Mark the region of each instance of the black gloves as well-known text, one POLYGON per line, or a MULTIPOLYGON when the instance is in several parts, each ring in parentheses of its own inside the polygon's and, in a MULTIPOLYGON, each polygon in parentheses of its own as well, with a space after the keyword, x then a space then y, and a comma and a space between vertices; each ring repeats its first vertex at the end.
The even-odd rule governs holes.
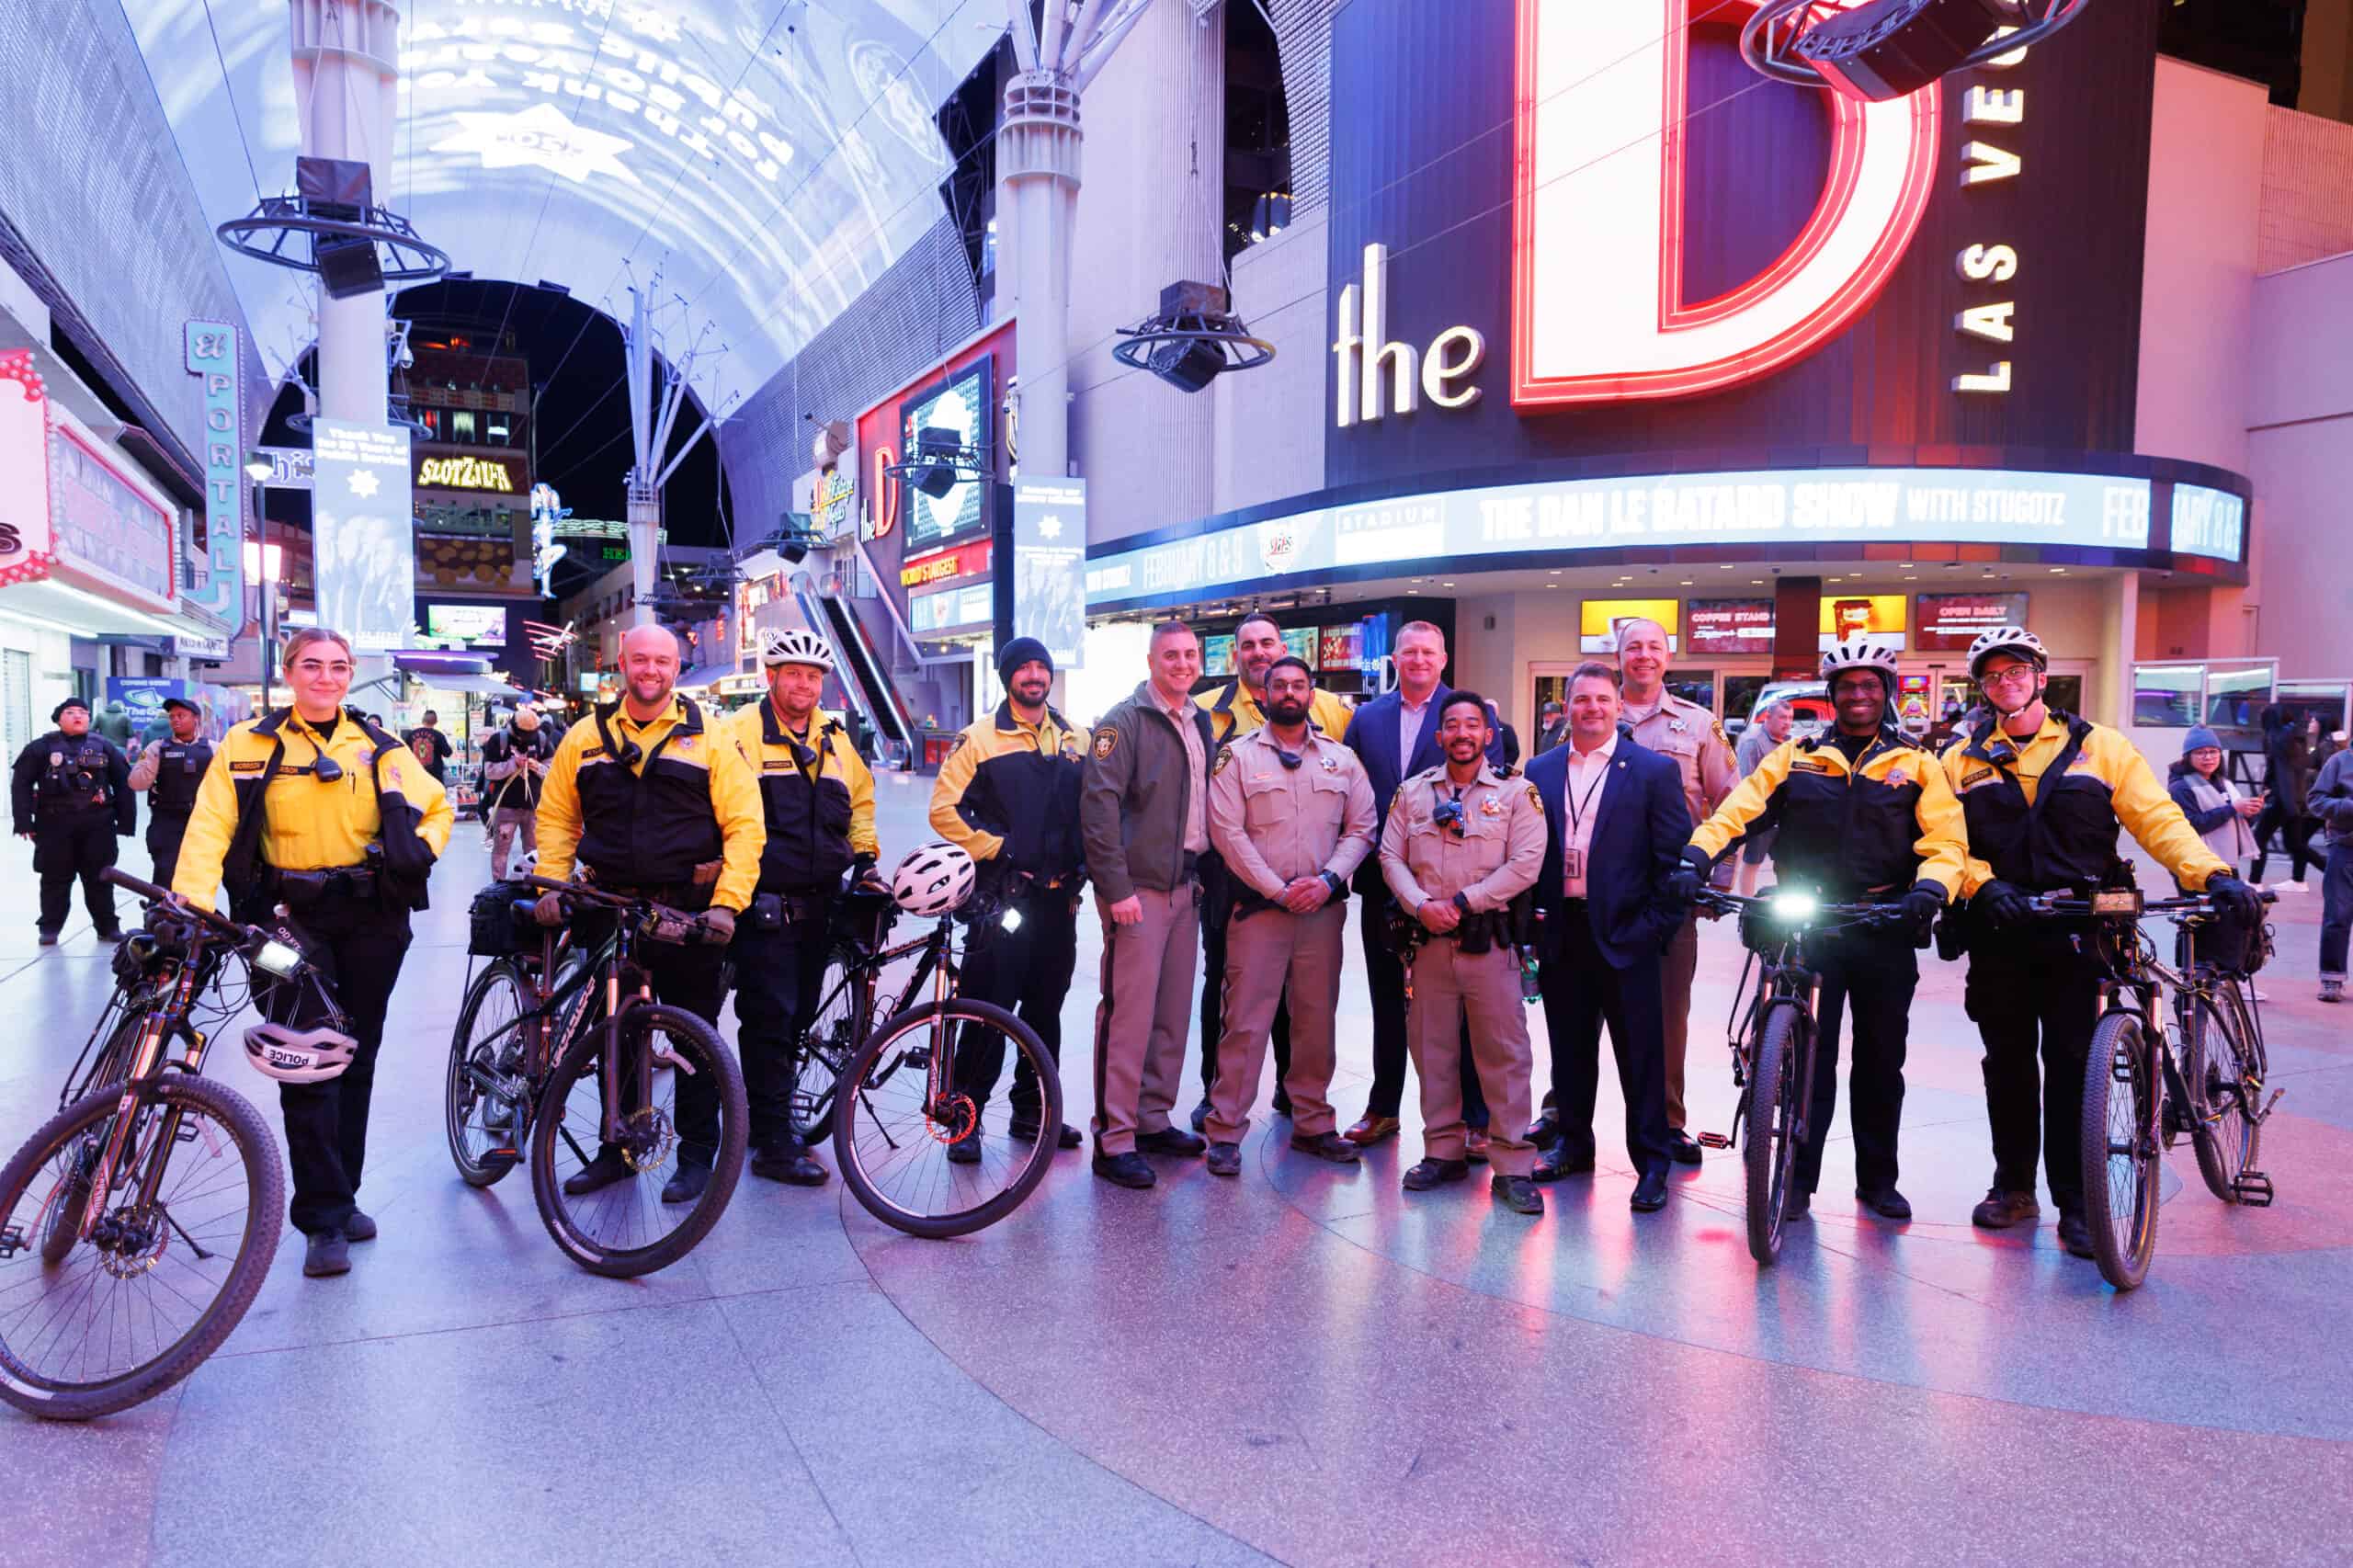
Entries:
POLYGON ((724 946, 732 942, 736 927, 736 913, 728 907, 713 904, 702 914, 700 939, 707 945, 724 946))
POLYGON ((2015 885, 1996 880, 1984 883, 1972 900, 1972 908, 1983 915, 1995 930, 2008 929, 2025 922, 2030 915, 2027 893, 2015 885))
POLYGON ((2204 891, 2222 904, 2223 913, 2233 921, 2245 927, 2251 927, 2261 923, 2263 907, 2261 898, 2253 887, 2225 870, 2210 876, 2204 891))
POLYGON ((1667 885, 1668 895, 1677 903, 1686 906, 1695 903, 1705 888, 1711 863, 1708 856, 1695 846, 1687 846, 1683 852, 1682 863, 1670 876, 1667 885))
POLYGON ((1944 890, 1934 882, 1915 883, 1902 900, 1902 908, 1916 937, 1925 938, 1931 930, 1936 917, 1947 906, 1944 890))

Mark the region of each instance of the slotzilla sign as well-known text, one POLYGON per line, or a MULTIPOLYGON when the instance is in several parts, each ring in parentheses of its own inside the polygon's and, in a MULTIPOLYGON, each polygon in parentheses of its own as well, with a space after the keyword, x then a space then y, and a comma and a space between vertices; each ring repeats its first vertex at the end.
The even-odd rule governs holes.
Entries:
POLYGON ((1713 545, 1981 543, 2140 550, 2149 546, 2151 484, 2146 479, 2006 471, 1870 468, 1565 480, 1447 492, 1320 508, 1128 551, 1089 562, 1086 575, 1089 608, 1333 571, 1536 553, 1556 556, 1589 550, 1713 545))

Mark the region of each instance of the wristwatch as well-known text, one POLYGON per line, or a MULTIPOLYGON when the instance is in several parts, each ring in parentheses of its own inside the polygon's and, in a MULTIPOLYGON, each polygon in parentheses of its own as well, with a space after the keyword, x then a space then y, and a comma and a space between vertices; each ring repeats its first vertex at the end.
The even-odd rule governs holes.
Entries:
POLYGON ((1318 873, 1319 878, 1328 888, 1332 896, 1336 898, 1343 896, 1345 892, 1345 885, 1343 881, 1328 870, 1323 870, 1318 873))
POLYGON ((1451 902, 1461 914, 1467 917, 1473 913, 1462 892, 1457 892, 1453 896, 1451 902))

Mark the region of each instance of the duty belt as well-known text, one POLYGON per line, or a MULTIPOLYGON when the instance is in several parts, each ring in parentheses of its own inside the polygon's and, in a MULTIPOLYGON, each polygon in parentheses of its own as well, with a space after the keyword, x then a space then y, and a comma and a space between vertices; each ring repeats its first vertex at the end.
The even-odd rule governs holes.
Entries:
POLYGON ((358 900, 374 899, 378 891, 377 872, 365 866, 304 870, 283 870, 269 867, 261 878, 264 895, 294 907, 311 905, 336 898, 358 900))

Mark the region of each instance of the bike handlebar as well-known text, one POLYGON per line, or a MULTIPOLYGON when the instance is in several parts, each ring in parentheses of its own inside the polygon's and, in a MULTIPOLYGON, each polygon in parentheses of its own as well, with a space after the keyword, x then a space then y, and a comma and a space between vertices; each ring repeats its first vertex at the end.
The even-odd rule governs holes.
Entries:
POLYGON ((159 903, 168 905, 176 913, 183 913, 222 934, 244 937, 250 934, 249 928, 223 917, 214 911, 199 907, 161 886, 137 878, 117 868, 109 867, 99 872, 101 880, 129 892, 151 904, 159 903))
MULTIPOLYGON (((2141 900, 2131 908, 2101 909, 2095 899, 2072 898, 2051 894, 2031 895, 2026 902, 2034 914, 2052 917, 2075 917, 2139 918, 2150 915, 2222 914, 2222 901, 2214 894, 2201 893, 2160 900, 2141 900)), ((2278 894, 2268 891, 2258 892, 2259 902, 2268 905, 2277 903, 2278 894)), ((2138 890, 2114 890, 2120 892, 2138 890)))
MULTIPOLYGON (((1818 901, 1812 915, 1791 924, 1819 924, 1828 920, 1879 924, 1898 924, 1906 917, 1901 902, 1837 903, 1818 901)), ((1697 903, 1723 914, 1740 914, 1750 908, 1760 908, 1769 915, 1776 914, 1773 906, 1783 894, 1744 895, 1711 889, 1700 892, 1697 903)))
POLYGON ((585 882, 561 882, 534 874, 522 879, 527 885, 549 892, 620 911, 642 911, 647 915, 646 934, 655 939, 683 942, 710 929, 704 914, 677 909, 638 895, 624 895, 605 892, 585 882), (683 926, 688 935, 671 937, 665 928, 683 926))

